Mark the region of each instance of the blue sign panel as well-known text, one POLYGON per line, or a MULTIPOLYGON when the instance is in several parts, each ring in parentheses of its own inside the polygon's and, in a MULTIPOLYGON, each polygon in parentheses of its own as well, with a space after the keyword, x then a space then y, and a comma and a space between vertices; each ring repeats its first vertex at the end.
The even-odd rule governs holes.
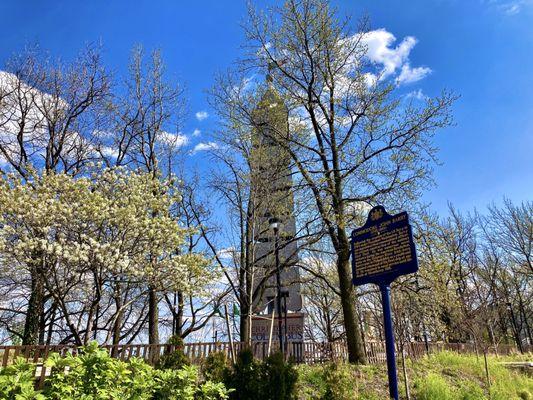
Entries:
POLYGON ((379 285, 382 298, 385 336, 390 399, 399 400, 395 357, 394 334, 390 300, 390 284, 399 276, 411 273, 417 272, 418 268, 417 257, 407 213, 403 212, 392 216, 388 214, 382 206, 376 206, 370 212, 364 226, 353 231, 351 237, 351 241, 353 284, 357 286, 370 283, 379 285))
POLYGON ((412 232, 407 213, 403 212, 392 216, 387 213, 383 206, 376 206, 370 211, 365 225, 353 231, 351 236, 353 284, 357 286, 370 283, 379 284, 389 284, 399 276, 416 272, 418 268, 415 246, 412 236, 412 232))

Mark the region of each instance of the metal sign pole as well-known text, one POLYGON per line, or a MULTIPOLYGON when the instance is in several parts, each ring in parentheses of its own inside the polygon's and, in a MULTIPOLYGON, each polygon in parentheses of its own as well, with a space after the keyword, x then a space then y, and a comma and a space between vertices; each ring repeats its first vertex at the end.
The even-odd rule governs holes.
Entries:
POLYGON ((386 344, 387 364, 390 398, 397 400, 399 399, 396 366, 394 340, 394 336, 392 319, 390 301, 390 288, 389 284, 381 284, 379 285, 382 297, 383 309, 384 325, 386 344))
POLYGON ((400 276, 418 272, 418 264, 415 245, 407 212, 402 212, 395 215, 388 214, 383 206, 378 205, 370 211, 365 225, 352 231, 351 238, 351 244, 353 284, 357 286, 371 283, 379 286, 382 297, 388 373, 390 397, 395 400, 399 399, 395 354, 394 336, 390 302, 390 284, 400 276))

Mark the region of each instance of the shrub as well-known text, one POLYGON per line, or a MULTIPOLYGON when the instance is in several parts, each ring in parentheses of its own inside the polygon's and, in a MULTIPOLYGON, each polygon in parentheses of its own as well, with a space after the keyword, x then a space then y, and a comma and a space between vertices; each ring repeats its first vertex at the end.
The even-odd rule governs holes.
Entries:
POLYGON ((209 381, 203 383, 199 383, 199 378, 198 369, 193 366, 186 366, 178 370, 172 369, 160 370, 156 372, 155 379, 156 385, 153 400, 220 400, 227 399, 229 392, 222 383, 216 383, 209 381))
POLYGON ((252 351, 249 349, 243 349, 238 355, 236 362, 233 367, 226 370, 224 379, 226 386, 234 390, 230 395, 231 400, 262 400, 263 385, 261 365, 254 359, 252 351))
POLYGON ((40 392, 34 389, 34 381, 35 365, 27 362, 22 358, 17 358, 12 365, 6 367, 0 370, 0 399, 11 400, 44 400, 45 398, 40 392))
POLYGON ((224 374, 228 367, 228 360, 224 352, 214 352, 209 354, 209 355, 204 362, 202 368, 202 372, 206 380, 209 380, 215 382, 224 382, 224 374))
POLYGON ((184 352, 184 345, 183 340, 180 336, 174 335, 169 338, 167 344, 175 346, 174 351, 168 353, 163 355, 159 361, 157 367, 160 369, 169 369, 167 368, 178 369, 190 365, 190 361, 184 352))
POLYGON ((251 350, 245 349, 239 353, 237 361, 233 367, 226 370, 225 377, 226 386, 235 389, 229 397, 234 400, 291 400, 296 399, 296 383, 298 379, 298 373, 295 367, 290 363, 285 362, 281 353, 276 353, 269 357, 262 363, 255 360, 251 350))
POLYGON ((222 383, 202 382, 199 377, 198 368, 191 366, 185 366, 180 369, 168 369, 156 370, 142 360, 133 358, 126 362, 112 358, 94 342, 83 349, 81 354, 77 357, 70 356, 64 357, 54 354, 47 361, 47 365, 52 367, 52 373, 47 382, 44 392, 46 399, 57 400, 72 400, 76 399, 97 400, 111 399, 134 400, 223 400, 228 398, 228 392, 222 383), (64 372, 68 367, 68 373, 64 372))
POLYGON ((262 398, 266 400, 291 400, 296 398, 295 388, 298 377, 298 373, 293 364, 285 361, 282 353, 277 352, 267 358, 263 364, 263 381, 265 385, 262 398))
POLYGON ((48 358, 46 365, 52 368, 51 376, 47 380, 44 392, 49 399, 66 400, 85 398, 90 399, 130 399, 146 400, 151 399, 154 389, 153 385, 154 375, 154 369, 141 360, 133 359, 127 362, 111 358, 107 351, 99 348, 95 341, 82 349, 82 354, 75 357, 71 355, 64 357, 54 354, 48 358), (68 373, 64 372, 68 367, 68 373))

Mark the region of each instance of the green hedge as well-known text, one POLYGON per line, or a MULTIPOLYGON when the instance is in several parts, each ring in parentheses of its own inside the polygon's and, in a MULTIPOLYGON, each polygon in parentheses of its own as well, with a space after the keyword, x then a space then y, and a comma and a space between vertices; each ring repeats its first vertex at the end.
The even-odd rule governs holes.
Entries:
POLYGON ((264 362, 259 362, 254 359, 251 350, 243 350, 239 355, 237 361, 234 366, 227 369, 224 381, 227 386, 235 390, 230 395, 231 400, 291 400, 296 399, 296 391, 295 391, 298 374, 295 366, 290 363, 285 362, 281 353, 276 353, 267 358, 264 362))
POLYGON ((65 357, 54 354, 46 360, 46 365, 52 369, 51 376, 46 379, 44 390, 36 391, 33 387, 35 366, 21 359, 16 360, 14 364, 0 371, 0 399, 7 400, 223 400, 228 398, 229 392, 223 384, 201 379, 198 369, 193 366, 185 365, 179 369, 155 369, 140 359, 133 358, 125 362, 110 357, 107 351, 98 348, 95 342, 81 350, 81 355, 75 357, 70 355, 65 357))

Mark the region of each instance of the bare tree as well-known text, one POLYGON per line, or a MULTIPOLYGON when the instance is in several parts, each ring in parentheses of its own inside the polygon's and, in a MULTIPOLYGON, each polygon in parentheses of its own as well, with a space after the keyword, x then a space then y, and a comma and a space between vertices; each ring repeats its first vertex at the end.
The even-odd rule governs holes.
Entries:
MULTIPOLYGON (((166 170, 163 163, 167 160, 164 156, 177 150, 185 139, 179 132, 180 120, 182 116, 184 104, 183 99, 183 89, 178 85, 167 80, 164 65, 159 51, 154 51, 151 56, 149 64, 145 64, 144 53, 142 47, 138 47, 133 50, 130 66, 130 73, 126 83, 126 92, 115 100, 113 134, 109 135, 104 131, 100 136, 102 140, 98 147, 101 155, 108 165, 130 165, 152 173, 155 180, 161 178, 166 170), (109 153, 108 149, 114 150, 109 153)), ((148 287, 148 340, 150 344, 159 344, 159 305, 160 297, 155 287, 148 287)))
MULTIPOLYGON (((455 98, 447 94, 428 100, 422 108, 402 101, 395 93, 396 84, 378 76, 369 85, 368 74, 371 67, 366 58, 366 47, 363 43, 366 31, 364 24, 353 33, 346 23, 340 22, 325 0, 290 0, 269 14, 250 12, 246 32, 250 51, 240 68, 249 74, 258 73, 269 74, 272 85, 288 109, 291 127, 289 136, 272 126, 267 127, 272 139, 287 152, 302 183, 301 188, 314 202, 314 208, 335 250, 345 328, 351 362, 362 362, 364 357, 355 305, 355 292, 351 283, 350 252, 348 230, 352 222, 351 205, 365 202, 398 204, 416 198, 419 192, 431 179, 431 167, 436 151, 431 140, 435 131, 450 124, 449 108, 455 98)), ((256 120, 253 111, 257 104, 234 90, 238 83, 229 75, 214 94, 224 106, 218 109, 228 126, 243 125, 252 127, 265 122, 256 120)))
POLYGON ((491 234, 501 248, 504 249, 518 269, 517 272, 528 274, 533 274, 532 254, 533 244, 533 202, 529 201, 516 206, 508 199, 504 199, 502 208, 499 208, 494 205, 489 206, 489 215, 484 221, 490 225, 491 234))

